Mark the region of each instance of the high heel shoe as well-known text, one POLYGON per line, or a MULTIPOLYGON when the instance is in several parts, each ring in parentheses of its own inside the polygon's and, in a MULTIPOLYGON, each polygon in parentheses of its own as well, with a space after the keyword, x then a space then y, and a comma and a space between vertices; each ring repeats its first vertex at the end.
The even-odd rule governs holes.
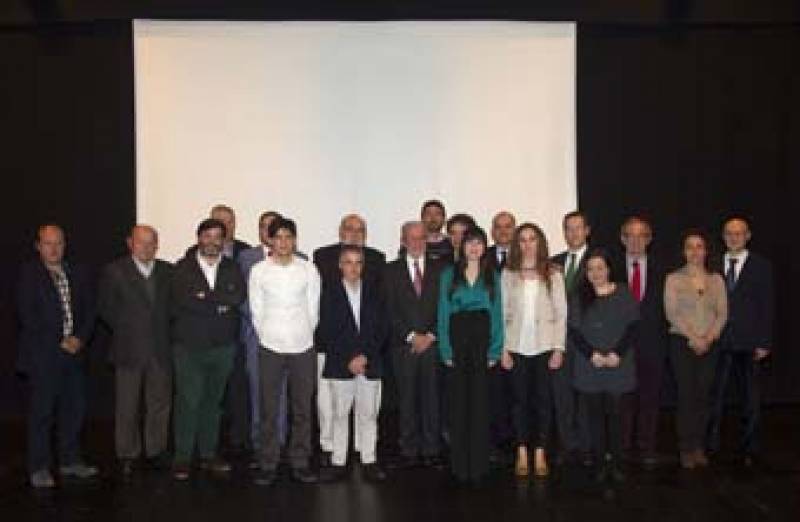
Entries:
POLYGON ((525 477, 529 475, 529 464, 527 450, 524 446, 520 446, 517 451, 517 457, 515 465, 515 472, 516 476, 521 477, 525 477))
POLYGON ((543 478, 549 475, 549 468, 546 460, 545 453, 543 448, 536 448, 534 452, 534 475, 538 478, 543 478))

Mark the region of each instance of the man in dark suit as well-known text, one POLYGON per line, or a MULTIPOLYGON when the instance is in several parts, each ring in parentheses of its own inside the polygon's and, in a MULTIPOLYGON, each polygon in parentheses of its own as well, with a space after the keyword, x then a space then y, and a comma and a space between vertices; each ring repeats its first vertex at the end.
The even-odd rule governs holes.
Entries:
MULTIPOLYGON (((511 372, 502 368, 501 364, 496 364, 489 371, 490 415, 491 420, 490 430, 491 460, 502 460, 502 450, 513 438, 512 414, 513 392, 510 376, 511 372)), ((500 211, 493 217, 491 232, 494 243, 488 250, 487 255, 491 265, 499 274, 506 265, 508 255, 515 232, 516 222, 515 216, 507 211, 500 211)))
POLYGON ((390 339, 390 354, 397 382, 400 419, 400 433, 399 446, 405 465, 415 465, 421 456, 425 465, 435 465, 440 451, 440 420, 437 372, 438 368, 436 341, 437 310, 439 290, 439 280, 442 264, 426 256, 426 230, 422 222, 407 222, 402 229, 402 242, 406 252, 396 260, 388 264, 384 276, 384 289, 391 328, 390 339))
POLYGON ((185 480, 189 477, 191 461, 196 444, 200 468, 216 472, 228 472, 231 466, 217 456, 222 398, 233 366, 234 353, 237 348, 239 325, 239 308, 246 295, 245 285, 238 267, 234 261, 222 255, 225 226, 219 220, 205 219, 197 228, 198 244, 194 254, 189 254, 178 262, 173 275, 170 297, 170 306, 173 323, 171 331, 175 372, 176 395, 175 402, 175 454, 173 473, 175 480, 185 480))
POLYGON ((739 216, 726 221, 723 230, 723 238, 727 248, 722 262, 728 295, 728 321, 720 339, 720 355, 712 394, 714 406, 709 425, 707 447, 711 453, 719 450, 720 426, 722 418, 728 381, 733 380, 742 405, 742 428, 740 448, 745 466, 751 466, 759 450, 758 431, 760 420, 760 397, 758 380, 762 363, 772 352, 772 338, 774 295, 772 266, 768 260, 747 248, 751 235, 749 221, 739 216))
POLYGON ((633 343, 636 350, 637 389, 622 399, 622 435, 623 449, 631 456, 636 451, 642 465, 650 468, 658 463, 656 448, 662 385, 667 355, 667 326, 663 303, 666 272, 655 256, 647 254, 652 238, 652 227, 646 219, 640 216, 632 216, 625 220, 621 228, 621 238, 625 252, 616 264, 616 281, 626 285, 639 304, 640 320, 633 343))
POLYGON ((21 324, 17 370, 27 377, 31 391, 28 421, 28 457, 29 479, 32 486, 38 488, 52 488, 55 484, 50 468, 52 462, 50 441, 51 431, 57 414, 60 474, 62 478, 88 478, 97 474, 97 469, 84 463, 81 458, 79 440, 85 413, 84 371, 82 364, 82 355, 91 336, 95 321, 93 295, 87 276, 81 268, 64 260, 65 241, 64 232, 59 226, 51 224, 39 227, 35 244, 39 257, 23 266, 18 283, 18 313, 21 324))
MULTIPOLYGON (((367 230, 365 219, 356 214, 348 214, 341 219, 339 230, 339 242, 319 248, 313 252, 313 261, 320 273, 323 289, 330 284, 338 285, 341 280, 340 255, 343 245, 354 245, 363 249, 363 271, 362 278, 379 287, 385 264, 385 253, 365 245, 367 230)), ((318 385, 317 392, 318 419, 320 434, 321 462, 323 466, 329 465, 333 446, 333 410, 332 383, 322 375, 325 364, 325 343, 316 342, 317 354, 318 385)))
POLYGON ((131 253, 113 262, 106 267, 99 294, 99 315, 113 332, 110 358, 115 367, 116 401, 115 432, 115 447, 123 476, 129 476, 142 452, 141 427, 139 421, 142 408, 141 397, 144 392, 144 412, 145 454, 152 463, 160 466, 166 463, 167 442, 172 396, 172 365, 169 341, 169 319, 168 300, 171 281, 172 265, 155 257, 158 246, 158 236, 155 229, 146 225, 134 226, 126 242, 131 253))
MULTIPOLYGON (((446 210, 444 205, 440 200, 432 199, 424 202, 421 208, 420 219, 424 224, 426 231, 426 239, 427 243, 426 252, 426 256, 432 259, 444 261, 447 258, 452 258, 453 251, 452 244, 447 236, 442 233, 442 229, 445 224, 446 216, 446 210)), ((405 254, 401 247, 401 255, 405 254)))
MULTIPOLYGON (((250 441, 251 426, 249 410, 248 391, 249 386, 246 368, 246 357, 245 348, 242 343, 237 343, 234 358, 234 365, 228 383, 225 396, 224 411, 224 424, 227 428, 227 441, 228 449, 235 455, 240 455, 246 452, 250 441)), ((222 255, 236 262, 240 254, 250 248, 249 244, 236 238, 236 217, 233 208, 224 204, 218 204, 211 208, 209 218, 221 221, 225 227, 225 234, 223 242, 222 255)))
MULTIPOLYGON (((258 356, 260 344, 252 322, 249 305, 247 298, 241 305, 241 313, 242 317, 240 334, 245 352, 245 368, 247 373, 250 414, 250 445, 256 455, 260 453, 261 437, 261 409, 260 374, 258 356)), ((260 244, 240 252, 237 261, 244 281, 248 282, 250 271, 253 266, 271 255, 269 233, 269 224, 281 215, 274 211, 265 211, 259 218, 258 227, 260 244)), ((281 394, 280 405, 280 412, 278 416, 278 435, 281 445, 285 442, 287 430, 287 406, 285 389, 281 394)))
MULTIPOLYGON (((556 414, 557 427, 563 453, 575 455, 581 453, 587 465, 591 450, 587 411, 580 398, 572 386, 574 358, 579 355, 577 347, 568 344, 563 365, 551 374, 551 378, 556 414)), ((569 313, 577 303, 576 294, 579 284, 585 277, 589 238, 591 229, 586 215, 580 211, 571 211, 562 218, 562 229, 568 249, 552 257, 552 261, 561 267, 564 273, 569 313)))
POLYGON ((359 454, 365 477, 373 481, 381 481, 386 478, 376 459, 378 430, 377 425, 381 391, 381 379, 383 371, 383 349, 387 330, 386 313, 380 289, 372 279, 363 279, 361 275, 364 267, 364 250, 359 246, 346 244, 340 248, 340 277, 338 281, 330 281, 323 287, 320 309, 320 322, 318 328, 318 341, 326 353, 323 376, 330 384, 333 405, 331 467, 327 471, 326 479, 337 480, 344 477, 348 450, 349 414, 355 404, 355 448, 359 454))

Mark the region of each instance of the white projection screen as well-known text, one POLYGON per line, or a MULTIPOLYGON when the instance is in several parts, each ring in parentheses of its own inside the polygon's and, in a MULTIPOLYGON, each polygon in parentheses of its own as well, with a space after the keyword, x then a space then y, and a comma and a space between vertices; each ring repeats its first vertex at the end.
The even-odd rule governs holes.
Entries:
POLYGON ((257 218, 263 210, 277 210, 297 221, 299 248, 309 254, 316 247, 336 241, 340 216, 355 211, 368 221, 368 243, 395 257, 403 221, 418 218, 421 202, 432 197, 444 201, 449 213, 470 212, 489 233, 491 216, 500 209, 512 211, 520 221, 535 221, 547 231, 552 251, 563 245, 560 227, 561 216, 576 206, 575 139, 575 25, 571 23, 475 22, 198 22, 135 20, 135 66, 137 219, 160 229, 162 258, 174 260, 195 240, 194 229, 215 203, 225 203, 237 210, 238 236, 252 243, 257 241, 257 218))

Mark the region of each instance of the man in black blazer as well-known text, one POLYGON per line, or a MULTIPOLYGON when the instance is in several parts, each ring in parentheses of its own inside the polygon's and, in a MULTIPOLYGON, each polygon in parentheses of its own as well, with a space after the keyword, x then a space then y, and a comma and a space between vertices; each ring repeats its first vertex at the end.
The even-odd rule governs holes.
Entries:
POLYGON ((71 264, 64 259, 65 239, 63 230, 57 225, 51 224, 39 227, 35 245, 40 257, 22 266, 18 285, 18 313, 21 326, 17 370, 28 378, 31 392, 28 419, 28 459, 29 479, 32 486, 38 488, 52 488, 55 484, 50 468, 52 464, 50 440, 52 428, 57 416, 60 474, 62 478, 88 478, 97 474, 97 469, 84 463, 81 458, 79 440, 85 413, 83 354, 92 334, 95 320, 93 295, 87 275, 79 266, 71 264))
MULTIPOLYGON (((502 460, 502 449, 508 446, 513 437, 512 415, 513 391, 510 377, 511 372, 502 368, 502 365, 498 364, 489 369, 490 423, 490 443, 491 447, 490 460, 502 460)), ((516 221, 515 216, 507 211, 500 211, 493 217, 491 232, 494 243, 488 250, 487 254, 491 267, 500 274, 506 264, 511 244, 515 233, 516 221)))
POLYGON ((436 339, 437 311, 439 291, 439 277, 443 264, 426 256, 426 231, 422 222, 414 221, 403 224, 402 233, 403 255, 387 265, 384 275, 384 292, 390 321, 390 352, 397 385, 400 419, 400 431, 399 446, 405 465, 415 465, 421 456, 425 465, 435 465, 440 451, 440 420, 437 372, 438 362, 436 339))
POLYGON ((146 225, 133 226, 127 241, 130 254, 117 259, 106 267, 100 287, 98 309, 100 316, 113 332, 110 359, 115 368, 115 398, 116 404, 115 427, 115 447, 123 477, 131 474, 136 460, 142 455, 140 412, 144 406, 145 456, 154 464, 160 466, 166 463, 167 440, 172 399, 172 360, 169 342, 169 317, 168 300, 173 266, 169 263, 155 258, 158 246, 158 235, 155 229, 146 225), (144 405, 140 399, 144 393, 144 405))
MULTIPOLYGON (((563 365, 551 374, 551 379, 559 437, 563 453, 562 460, 569 454, 576 455, 580 453, 587 464, 591 453, 591 445, 587 410, 572 385, 573 376, 574 358, 579 355, 577 347, 571 345, 569 339, 563 365)), ((576 291, 585 276, 588 250, 588 241, 591 229, 587 216, 582 211, 573 211, 566 214, 562 220, 563 233, 568 249, 552 257, 551 261, 560 266, 564 274, 567 295, 568 313, 576 306, 576 291)))
MULTIPOLYGON (((366 220, 356 214, 347 214, 341 219, 339 229, 339 242, 318 248, 313 254, 313 261, 320 274, 323 291, 327 285, 341 283, 340 254, 344 245, 354 245, 363 249, 363 272, 360 277, 379 287, 385 264, 385 255, 381 251, 365 246, 367 230, 366 220)), ((329 465, 333 448, 332 444, 333 430, 333 411, 332 384, 322 375, 325 364, 325 343, 315 342, 318 361, 317 367, 318 373, 317 404, 320 436, 321 462, 323 466, 329 465)))
POLYGON ((718 451, 721 423, 728 382, 732 379, 739 392, 739 399, 742 405, 742 428, 740 448, 745 466, 751 466, 759 450, 758 431, 760 420, 760 397, 758 381, 761 363, 772 353, 772 338, 774 295, 773 276, 771 263, 759 254, 748 249, 747 245, 751 237, 750 226, 746 219, 735 216, 724 223, 723 236, 727 249, 723 259, 723 273, 725 277, 728 297, 728 320, 720 339, 720 353, 714 387, 712 392, 714 404, 709 426, 707 446, 710 452, 718 451))
POLYGON ((224 224, 218 220, 206 219, 197 228, 198 245, 196 250, 179 261, 174 271, 169 299, 172 320, 171 335, 173 346, 176 391, 174 424, 175 436, 175 455, 172 474, 176 480, 185 480, 189 477, 191 461, 196 444, 200 468, 218 472, 228 472, 231 466, 219 458, 217 452, 222 399, 232 369, 239 327, 239 306, 246 297, 246 288, 237 264, 222 254, 223 239, 225 234, 224 224))
POLYGON ((378 432, 377 425, 383 368, 383 349, 388 327, 383 299, 379 288, 373 280, 363 279, 361 275, 364 265, 364 250, 357 245, 343 245, 340 250, 340 277, 338 281, 329 281, 322 291, 318 331, 318 341, 326 354, 322 376, 330 383, 333 408, 332 450, 331 467, 326 478, 336 480, 344 477, 348 450, 349 414, 355 403, 355 449, 360 455, 365 477, 376 482, 385 479, 385 474, 377 464, 376 453, 378 432))
POLYGON ((632 216, 625 220, 621 228, 621 240, 626 250, 616 263, 616 281, 627 286, 639 305, 640 319, 633 345, 636 350, 637 389, 623 398, 622 407, 622 431, 623 449, 628 452, 637 452, 642 464, 648 468, 658 464, 656 451, 658 419, 660 409, 662 385, 667 355, 667 324, 664 309, 664 285, 666 273, 658 258, 647 252, 652 239, 652 228, 648 220, 640 216, 632 216))

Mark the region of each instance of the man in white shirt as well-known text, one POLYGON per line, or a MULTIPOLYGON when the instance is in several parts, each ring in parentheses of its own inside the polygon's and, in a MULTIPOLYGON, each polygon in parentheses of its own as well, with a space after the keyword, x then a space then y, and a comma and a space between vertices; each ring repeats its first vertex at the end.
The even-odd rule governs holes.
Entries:
POLYGON ((280 452, 276 421, 284 371, 288 380, 292 412, 289 456, 292 468, 292 477, 299 482, 312 483, 317 481, 317 475, 310 470, 312 398, 316 382, 316 356, 313 346, 315 329, 319 319, 320 278, 315 265, 295 255, 296 225, 291 219, 277 217, 268 227, 273 254, 252 267, 249 279, 249 300, 252 322, 261 346, 259 356, 262 408, 262 441, 260 469, 255 482, 260 485, 271 485, 275 481, 280 452))

